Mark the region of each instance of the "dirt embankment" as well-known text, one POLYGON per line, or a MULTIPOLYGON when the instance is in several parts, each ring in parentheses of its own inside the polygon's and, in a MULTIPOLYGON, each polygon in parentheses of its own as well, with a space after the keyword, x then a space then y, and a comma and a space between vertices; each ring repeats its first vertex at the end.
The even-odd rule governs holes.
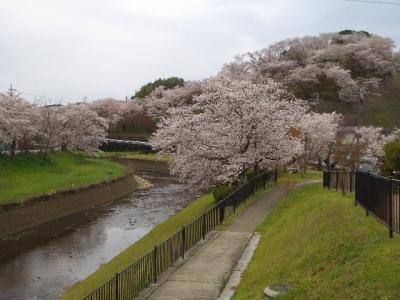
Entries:
POLYGON ((112 158, 111 160, 117 163, 123 164, 127 169, 128 171, 136 173, 140 171, 154 172, 156 173, 169 174, 169 172, 168 163, 162 161, 142 160, 138 160, 126 158, 112 158))
POLYGON ((146 161, 123 159, 113 159, 113 161, 120 163, 126 166, 127 170, 127 174, 120 178, 109 182, 105 182, 58 193, 36 197, 27 200, 20 204, 8 205, 0 207, 0 239, 15 235, 41 225, 76 214, 97 205, 118 199, 137 189, 139 185, 133 174, 142 171, 168 173, 168 167, 166 163, 157 161, 146 161))

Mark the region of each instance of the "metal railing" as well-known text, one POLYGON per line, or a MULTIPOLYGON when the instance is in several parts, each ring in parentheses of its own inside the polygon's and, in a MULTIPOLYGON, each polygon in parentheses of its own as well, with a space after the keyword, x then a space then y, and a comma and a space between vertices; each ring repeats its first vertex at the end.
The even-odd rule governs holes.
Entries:
POLYGON ((357 171, 356 173, 324 172, 323 187, 331 189, 341 190, 344 186, 347 191, 355 192, 355 205, 360 204, 365 208, 367 215, 371 214, 374 216, 389 229, 389 236, 392 237, 394 232, 400 233, 400 181, 395 179, 389 178, 368 172, 357 171))
POLYGON ((354 192, 355 188, 356 176, 354 172, 345 172, 335 171, 332 171, 328 172, 324 172, 323 175, 323 187, 328 189, 341 190, 344 188, 345 191, 354 192))
POLYGON ((152 283, 156 283, 159 276, 167 269, 178 260, 184 257, 186 252, 189 250, 201 240, 218 225, 231 213, 235 213, 236 209, 240 204, 245 202, 250 195, 261 189, 265 189, 268 182, 277 182, 277 171, 264 173, 253 178, 222 200, 204 212, 163 242, 156 246, 135 262, 116 275, 82 299, 87 300, 129 300, 136 296, 144 289, 152 283), (227 207, 233 207, 228 211, 227 207))

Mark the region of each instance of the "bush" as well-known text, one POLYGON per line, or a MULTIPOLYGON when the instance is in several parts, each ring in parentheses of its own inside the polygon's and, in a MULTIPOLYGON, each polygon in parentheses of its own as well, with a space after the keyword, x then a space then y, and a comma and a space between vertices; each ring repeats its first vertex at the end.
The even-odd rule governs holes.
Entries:
POLYGON ((181 86, 180 87, 184 85, 184 79, 176 77, 168 77, 170 78, 162 79, 158 79, 152 82, 150 82, 140 88, 140 90, 136 92, 134 96, 131 97, 131 99, 138 98, 143 98, 147 96, 159 86, 163 86, 167 89, 171 89, 177 86, 181 86))
POLYGON ((385 151, 385 161, 383 167, 383 173, 387 175, 392 175, 396 174, 396 177, 400 176, 400 142, 393 142, 385 145, 384 149, 385 151))
POLYGON ((234 191, 237 187, 236 185, 235 185, 228 184, 224 185, 214 188, 213 193, 216 204, 217 203, 226 197, 234 191))

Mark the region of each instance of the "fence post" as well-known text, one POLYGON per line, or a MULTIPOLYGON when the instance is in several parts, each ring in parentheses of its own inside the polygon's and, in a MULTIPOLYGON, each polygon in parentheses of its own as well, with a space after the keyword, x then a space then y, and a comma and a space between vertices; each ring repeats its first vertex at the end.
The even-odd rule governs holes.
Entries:
POLYGON ((185 226, 183 226, 182 229, 182 244, 181 248, 182 254, 182 259, 184 259, 185 251, 185 242, 186 238, 185 234, 186 236, 185 231, 185 226))
POLYGON ((393 203, 392 194, 392 180, 390 179, 388 180, 389 184, 389 188, 388 207, 388 214, 389 237, 392 238, 393 238, 393 221, 392 217, 393 211, 392 213, 393 207, 392 208, 393 203))
POLYGON ((274 177, 275 181, 274 179, 275 184, 277 184, 278 178, 278 170, 276 167, 275 172, 275 179, 274 177))
POLYGON ((353 171, 351 171, 350 174, 350 192, 353 192, 353 171))
POLYGON ((157 281, 157 246, 154 247, 153 260, 153 269, 154 283, 158 282, 157 281))
POLYGON ((359 172, 360 171, 356 170, 355 177, 354 176, 355 181, 354 185, 355 193, 355 199, 354 203, 356 207, 357 205, 357 198, 359 194, 358 193, 357 183, 360 179, 359 176, 359 172), (358 176, 358 180, 357 178, 358 176))
POLYGON ((202 236, 203 240, 205 239, 206 231, 206 216, 204 212, 203 217, 202 232, 202 236))
POLYGON ((115 276, 115 283, 116 281, 115 286, 116 284, 115 291, 115 296, 116 300, 119 300, 120 299, 119 288, 119 273, 116 273, 115 276))
POLYGON ((263 178, 263 187, 264 191, 266 187, 266 175, 267 177, 266 173, 264 173, 263 178))
MULTIPOLYGON (((368 182, 368 195, 372 194, 371 193, 371 175, 369 171, 368 172, 367 180, 368 182)), ((366 209, 366 216, 369 216, 369 209, 370 195, 365 203, 366 203, 365 207, 366 209)))
POLYGON ((335 188, 337 192, 338 190, 338 185, 339 177, 339 173, 340 172, 336 171, 336 187, 335 188))
POLYGON ((219 224, 221 224, 222 223, 224 219, 225 209, 225 201, 222 202, 224 203, 222 203, 218 206, 219 208, 219 224))
POLYGON ((332 171, 329 170, 328 173, 328 178, 327 189, 330 190, 331 188, 331 175, 332 171))

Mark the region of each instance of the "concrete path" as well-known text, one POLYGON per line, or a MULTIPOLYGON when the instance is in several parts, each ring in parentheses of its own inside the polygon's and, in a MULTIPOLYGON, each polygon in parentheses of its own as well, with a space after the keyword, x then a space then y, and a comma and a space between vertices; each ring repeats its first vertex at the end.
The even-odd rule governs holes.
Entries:
POLYGON ((276 202, 285 195, 285 188, 282 186, 275 186, 271 190, 266 192, 228 226, 223 231, 213 232, 207 240, 195 250, 192 256, 176 267, 173 270, 160 284, 147 291, 146 296, 138 297, 141 299, 164 300, 181 299, 187 300, 192 299, 217 299, 232 272, 247 246, 257 226, 262 223, 276 202))
POLYGON ((185 263, 172 274, 148 299, 216 299, 218 296, 223 285, 229 277, 231 271, 235 266, 251 237, 251 233, 219 232, 200 249, 185 263))

